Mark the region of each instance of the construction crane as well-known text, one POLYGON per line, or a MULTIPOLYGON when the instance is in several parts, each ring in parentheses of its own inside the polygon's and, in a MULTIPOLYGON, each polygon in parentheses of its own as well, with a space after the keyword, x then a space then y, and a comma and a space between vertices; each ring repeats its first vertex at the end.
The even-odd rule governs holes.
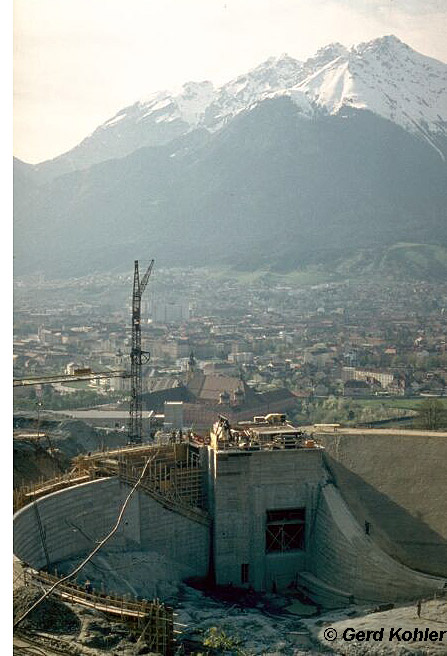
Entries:
POLYGON ((142 444, 142 365, 149 361, 150 354, 146 351, 142 351, 141 344, 141 299, 150 277, 153 268, 154 260, 152 259, 142 279, 140 281, 138 259, 134 263, 134 274, 132 304, 132 337, 131 360, 131 391, 128 439, 129 443, 136 444, 142 444))

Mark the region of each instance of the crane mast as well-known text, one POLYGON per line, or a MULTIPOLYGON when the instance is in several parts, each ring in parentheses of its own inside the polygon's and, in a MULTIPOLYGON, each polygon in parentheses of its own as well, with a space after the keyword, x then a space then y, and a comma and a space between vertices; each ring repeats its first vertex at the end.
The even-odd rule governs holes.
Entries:
POLYGON ((129 443, 142 444, 142 365, 149 360, 149 353, 141 350, 141 300, 152 271, 154 260, 151 260, 149 266, 141 280, 139 274, 139 264, 137 259, 134 263, 134 273, 132 303, 132 336, 131 359, 131 394, 128 439, 129 443))

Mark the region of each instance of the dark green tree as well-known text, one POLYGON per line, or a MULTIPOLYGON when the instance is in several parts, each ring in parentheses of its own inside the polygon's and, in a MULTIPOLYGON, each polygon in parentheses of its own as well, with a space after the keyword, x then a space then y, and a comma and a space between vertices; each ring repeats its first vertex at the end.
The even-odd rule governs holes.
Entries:
POLYGON ((443 404, 438 398, 431 398, 423 401, 419 408, 419 423, 421 427, 430 430, 436 430, 442 426, 445 422, 446 410, 445 412, 443 404))

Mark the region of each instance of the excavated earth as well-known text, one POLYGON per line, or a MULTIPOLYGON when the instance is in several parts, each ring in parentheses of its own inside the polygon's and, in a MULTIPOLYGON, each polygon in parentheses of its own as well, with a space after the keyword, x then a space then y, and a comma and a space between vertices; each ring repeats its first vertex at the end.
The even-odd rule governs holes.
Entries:
MULTIPOLYGON (((386 639, 392 627, 412 630, 416 627, 439 631, 447 628, 447 598, 423 602, 421 617, 417 617, 415 605, 397 607, 384 611, 379 608, 354 607, 320 614, 315 606, 297 598, 296 593, 284 596, 246 592, 234 589, 206 590, 181 583, 166 601, 174 607, 177 636, 176 654, 220 654, 301 656, 323 653, 345 656, 370 654, 383 656, 389 654, 423 656, 447 654, 447 641, 440 643, 400 642, 384 640, 380 642, 346 642, 339 638, 331 642, 325 639, 325 630, 334 629, 340 637, 346 628, 377 631, 383 626, 386 639), (220 648, 210 646, 209 637, 214 627, 226 637, 220 648)), ((48 654, 58 649, 67 654, 92 656, 105 653, 128 656, 149 653, 149 648, 127 629, 124 624, 112 622, 101 613, 48 598, 21 626, 17 641, 23 635, 38 641, 48 654)), ((19 586, 14 595, 14 612, 16 617, 23 613, 43 592, 35 588, 19 586)))
POLYGON ((36 438, 37 431, 35 417, 30 415, 14 415, 13 473, 13 481, 14 489, 59 476, 71 468, 71 459, 80 454, 99 450, 104 447, 115 448, 127 444, 127 434, 119 431, 100 431, 79 420, 57 419, 48 413, 42 419, 39 430, 40 437, 36 438))

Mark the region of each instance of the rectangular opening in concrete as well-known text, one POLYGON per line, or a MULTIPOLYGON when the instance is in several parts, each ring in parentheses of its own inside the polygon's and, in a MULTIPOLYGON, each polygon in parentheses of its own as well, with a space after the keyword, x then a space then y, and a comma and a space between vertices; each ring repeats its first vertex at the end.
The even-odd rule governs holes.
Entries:
POLYGON ((241 583, 246 585, 249 581, 249 564, 245 563, 241 564, 241 583))
POLYGON ((271 510, 267 510, 266 525, 266 553, 281 552, 279 553, 305 549, 305 527, 306 511, 305 507, 298 508, 271 510))

